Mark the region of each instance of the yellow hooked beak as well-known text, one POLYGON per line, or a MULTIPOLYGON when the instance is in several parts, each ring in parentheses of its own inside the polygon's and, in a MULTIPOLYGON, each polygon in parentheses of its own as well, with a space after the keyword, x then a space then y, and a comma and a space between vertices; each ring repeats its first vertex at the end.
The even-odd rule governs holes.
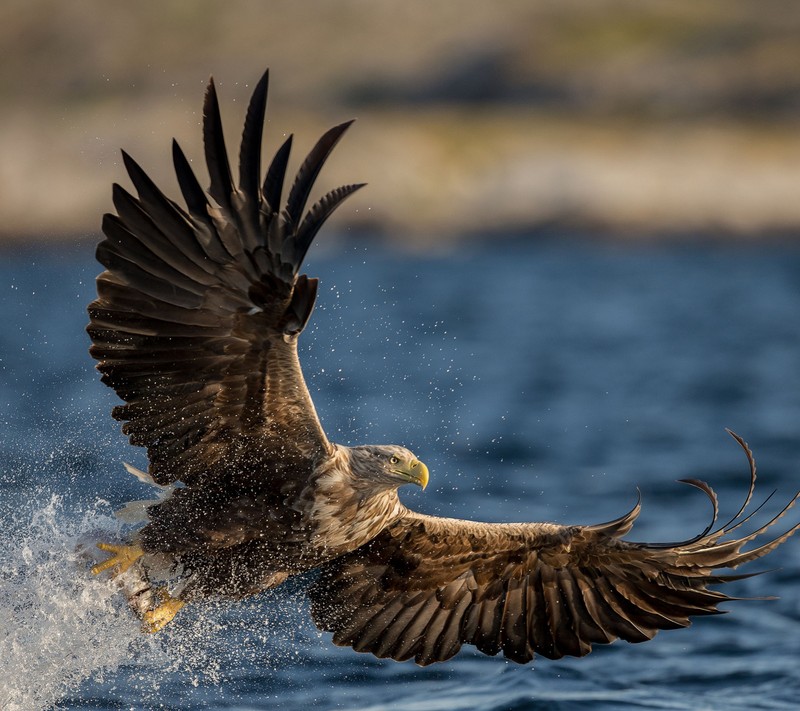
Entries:
POLYGON ((401 462, 393 471, 407 480, 411 483, 417 484, 424 490, 428 484, 429 478, 429 472, 427 466, 423 463, 416 459, 408 462, 401 462))

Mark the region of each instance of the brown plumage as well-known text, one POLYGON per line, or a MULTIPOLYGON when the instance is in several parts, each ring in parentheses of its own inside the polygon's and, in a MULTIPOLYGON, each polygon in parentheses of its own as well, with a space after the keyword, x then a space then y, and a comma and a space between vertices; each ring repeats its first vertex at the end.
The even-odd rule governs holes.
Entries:
MULTIPOLYGON (((551 658, 589 653, 592 644, 649 639, 660 629, 688 626, 691 616, 717 613, 718 603, 732 599, 708 586, 740 578, 721 572, 767 554, 799 527, 744 552, 743 546, 761 536, 794 502, 749 536, 727 538, 741 525, 754 488, 755 466, 747 445, 735 435, 752 465, 747 501, 730 523, 681 543, 655 545, 623 541, 639 512, 639 505, 619 520, 597 526, 566 526, 542 523, 488 524, 418 515, 400 504, 396 491, 403 483, 427 484, 428 471, 409 451, 399 446, 342 447, 327 440, 305 384, 297 355, 297 339, 307 323, 316 300, 317 280, 298 273, 306 253, 321 224, 360 184, 333 189, 305 212, 312 187, 324 163, 351 122, 331 128, 313 147, 281 201, 292 137, 278 149, 262 180, 260 160, 268 81, 266 73, 255 88, 245 122, 236 184, 227 157, 214 82, 209 84, 204 107, 204 140, 210 183, 207 197, 177 144, 173 145, 174 165, 186 208, 164 196, 132 158, 122 155, 137 196, 115 184, 113 194, 117 215, 105 215, 97 257, 107 269, 97 278, 98 298, 89 306, 91 349, 104 379, 126 403, 113 410, 132 444, 146 446, 153 483, 167 488, 162 499, 147 508, 147 523, 126 547, 103 546, 117 555, 94 569, 96 573, 114 565, 129 578, 125 585, 132 604, 152 631, 166 624, 185 601, 216 595, 239 597, 274 587, 293 575, 318 568, 318 577, 309 589, 315 623, 334 634, 334 641, 374 655, 426 664, 451 657, 465 644, 524 663, 538 653, 551 658), (174 579, 171 594, 157 593, 149 578, 165 572, 174 579)), ((716 521, 716 497, 706 483, 688 480, 711 498, 716 521)))
POLYGON ((637 643, 652 638, 658 630, 689 626, 691 616, 717 614, 719 602, 734 599, 707 586, 749 576, 718 574, 719 569, 734 568, 767 554, 794 533, 797 527, 745 553, 742 546, 760 536, 794 504, 796 496, 775 518, 751 534, 723 542, 723 538, 738 528, 755 487, 755 464, 747 445, 735 434, 751 465, 751 483, 746 502, 733 520, 712 532, 718 508, 713 491, 702 482, 686 480, 707 492, 714 508, 712 524, 699 536, 683 542, 664 545, 622 541, 639 514, 640 505, 618 520, 594 526, 563 526, 541 523, 488 524, 423 516, 410 511, 366 545, 329 563, 311 591, 312 613, 317 625, 334 632, 334 642, 382 657, 403 660, 413 658, 422 665, 449 658, 466 642, 491 655, 501 652, 510 660, 525 663, 537 653, 552 659, 589 654, 592 643, 608 643, 618 638, 637 643))

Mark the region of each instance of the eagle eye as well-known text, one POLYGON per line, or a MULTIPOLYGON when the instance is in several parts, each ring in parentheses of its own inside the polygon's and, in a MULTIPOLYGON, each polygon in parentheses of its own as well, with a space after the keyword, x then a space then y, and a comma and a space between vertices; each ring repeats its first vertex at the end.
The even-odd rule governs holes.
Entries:
POLYGON ((390 463, 393 464, 393 465, 398 463, 399 461, 398 457, 394 456, 392 456, 390 460, 390 463))

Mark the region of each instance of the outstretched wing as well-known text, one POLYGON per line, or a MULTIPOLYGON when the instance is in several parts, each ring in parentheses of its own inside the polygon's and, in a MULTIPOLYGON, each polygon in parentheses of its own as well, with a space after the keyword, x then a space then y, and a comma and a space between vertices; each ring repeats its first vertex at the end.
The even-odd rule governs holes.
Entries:
POLYGON ((214 82, 209 82, 204 105, 204 144, 210 182, 209 201, 177 143, 173 143, 174 165, 186 208, 165 197, 133 159, 123 153, 124 162, 138 198, 114 184, 113 198, 117 213, 104 216, 105 240, 98 246, 97 259, 107 268, 97 279, 98 299, 89 305, 91 350, 105 381, 127 404, 114 408, 113 417, 125 421, 123 429, 133 444, 147 446, 152 477, 160 484, 189 480, 231 456, 257 449, 259 457, 315 459, 329 448, 304 381, 297 356, 297 336, 304 329, 315 302, 317 281, 297 273, 319 227, 342 201, 362 185, 346 185, 328 193, 303 216, 312 186, 326 159, 351 122, 331 128, 319 140, 300 167, 282 210, 281 196, 292 136, 278 150, 261 182, 260 154, 268 84, 266 72, 256 87, 248 109, 241 144, 238 186, 233 181, 224 141, 214 82))
MULTIPOLYGON (((712 533, 711 526, 694 539, 680 543, 655 545, 622 541, 639 513, 639 504, 627 516, 603 525, 565 527, 552 524, 486 524, 409 514, 365 546, 329 564, 310 591, 314 620, 320 628, 334 633, 334 643, 397 660, 414 659, 421 666, 450 658, 467 642, 488 655, 503 654, 515 662, 526 663, 537 653, 549 658, 588 655, 593 644, 622 639, 636 643, 652 638, 658 630, 689 626, 691 616, 719 613, 718 604, 732 598, 707 586, 744 577, 717 573, 766 555, 800 527, 744 553, 742 547, 765 532, 797 500, 797 496, 775 518, 750 535, 722 542, 722 538, 741 525, 744 506, 731 522, 712 533)), ((711 496, 716 519, 716 499, 708 485, 689 480, 711 496)), ((755 466, 751 466, 751 483, 755 478, 755 466)))

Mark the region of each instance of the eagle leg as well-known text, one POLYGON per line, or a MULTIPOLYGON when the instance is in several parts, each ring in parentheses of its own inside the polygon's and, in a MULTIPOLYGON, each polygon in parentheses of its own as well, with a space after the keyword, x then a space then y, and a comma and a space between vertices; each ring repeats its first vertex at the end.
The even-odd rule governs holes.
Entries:
POLYGON ((177 613, 186 603, 179 598, 171 596, 165 588, 159 588, 157 592, 160 599, 159 604, 154 608, 143 613, 142 618, 143 623, 142 628, 145 633, 154 633, 159 631, 171 621, 177 613))
POLYGON ((91 572, 96 575, 110 568, 116 568, 113 574, 115 577, 128 570, 129 567, 145 554, 142 548, 137 545, 117 545, 100 542, 96 546, 102 550, 113 554, 112 556, 92 567, 91 572))

